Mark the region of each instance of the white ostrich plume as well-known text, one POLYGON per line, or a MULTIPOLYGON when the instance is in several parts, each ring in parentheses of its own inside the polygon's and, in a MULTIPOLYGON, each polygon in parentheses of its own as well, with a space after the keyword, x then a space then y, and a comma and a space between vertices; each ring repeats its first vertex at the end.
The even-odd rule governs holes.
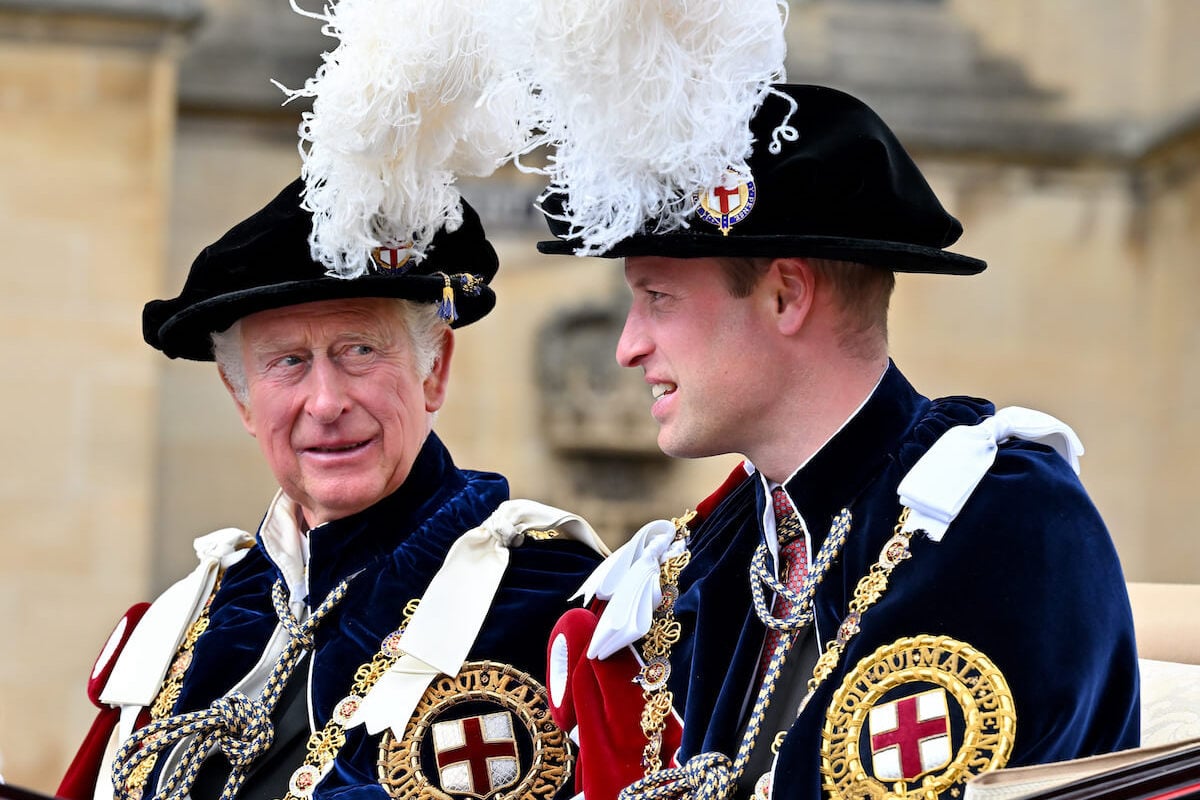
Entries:
POLYGON ((477 0, 339 0, 318 14, 302 10, 291 0, 295 12, 323 21, 323 32, 341 41, 301 90, 284 90, 292 97, 314 97, 312 111, 305 114, 300 129, 306 207, 313 213, 312 253, 335 276, 352 278, 366 271, 374 247, 407 247, 418 261, 439 229, 455 230, 462 223, 461 197, 454 183, 458 175, 486 176, 524 145, 530 96, 511 76, 497 75, 487 32, 478 28, 477 0))
POLYGON ((335 276, 352 277, 365 270, 374 247, 408 247, 419 260, 436 231, 461 225, 462 213, 456 176, 486 176, 510 159, 526 170, 519 157, 537 147, 547 148, 547 191, 568 197, 561 216, 583 243, 579 255, 595 255, 650 224, 655 232, 685 227, 697 192, 723 183, 727 171, 744 172, 752 144, 748 121, 774 83, 783 79, 787 4, 781 0, 335 0, 318 15, 291 3, 297 12, 323 21, 323 31, 341 41, 305 86, 288 94, 315 98, 300 128, 306 206, 314 214, 312 252, 335 276))
POLYGON ((538 105, 541 133, 536 143, 550 145, 554 153, 544 171, 551 183, 541 199, 556 191, 567 196, 562 217, 582 242, 578 255, 596 255, 648 225, 658 232, 682 228, 694 208, 694 193, 723 183, 727 170, 744 173, 752 142, 748 122, 773 84, 784 79, 786 3, 779 0, 523 0, 517 0, 523 14, 510 11, 511 36, 522 37, 511 51, 523 55, 526 64, 508 66, 523 71, 538 105))

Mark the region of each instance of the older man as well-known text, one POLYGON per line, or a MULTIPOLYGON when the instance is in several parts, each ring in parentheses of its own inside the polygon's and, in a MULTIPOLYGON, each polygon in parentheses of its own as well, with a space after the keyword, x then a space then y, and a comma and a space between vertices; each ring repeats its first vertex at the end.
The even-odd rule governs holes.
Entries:
POLYGON ((377 251, 371 271, 356 279, 331 278, 309 253, 312 216, 301 207, 301 183, 297 181, 199 255, 178 298, 148 303, 144 313, 144 338, 167 356, 216 361, 247 431, 256 438, 280 488, 254 536, 230 529, 196 540, 201 566, 147 609, 139 607, 119 627, 93 673, 92 693, 105 711, 59 792, 62 796, 206 798, 384 798, 438 791, 486 798, 502 792, 552 797, 570 774, 571 758, 562 734, 546 721, 542 660, 547 632, 597 558, 595 537, 581 519, 528 501, 510 501, 501 475, 458 469, 431 427, 446 396, 455 328, 480 319, 495 305, 489 283, 498 264, 474 211, 464 203, 462 225, 441 231, 418 263, 397 251, 377 251))
MULTIPOLYGON (((578 694, 623 699, 649 735, 612 762, 607 776, 589 758, 589 736, 602 753, 624 753, 614 717, 588 713, 595 701, 556 714, 580 726, 583 776, 643 778, 622 797, 957 798, 971 776, 990 769, 1074 758, 1137 745, 1139 736, 1138 675, 1131 615, 1120 566, 1108 532, 1077 477, 1078 440, 1066 425, 1046 415, 964 396, 928 400, 909 384, 887 353, 887 311, 896 271, 968 275, 984 270, 984 262, 945 250, 962 233, 886 124, 858 99, 824 86, 778 86, 755 113, 749 170, 700 195, 690 229, 664 232, 651 223, 606 253, 623 258, 633 301, 615 354, 622 365, 644 371, 663 451, 682 458, 738 452, 750 459, 692 521, 648 528, 593 586, 612 601, 598 623, 580 609, 564 619, 563 632, 591 649, 566 681, 578 694), (649 628, 611 612, 636 607, 642 583, 618 574, 648 556, 663 561, 661 603, 649 628), (630 698, 607 663, 643 634, 639 677, 646 695, 630 698), (669 747, 671 696, 683 722, 678 752, 669 747)), ((569 253, 580 245, 550 215, 561 240, 542 244, 545 252, 569 253)))

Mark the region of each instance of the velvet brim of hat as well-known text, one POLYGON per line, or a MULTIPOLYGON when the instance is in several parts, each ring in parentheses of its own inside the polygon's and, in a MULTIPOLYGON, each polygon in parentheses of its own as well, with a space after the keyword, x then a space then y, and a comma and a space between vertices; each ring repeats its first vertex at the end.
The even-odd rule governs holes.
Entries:
MULTIPOLYGON (((622 258, 648 256, 679 258, 725 257, 763 257, 767 258, 810 257, 866 264, 904 272, 956 275, 975 275, 986 269, 986 261, 934 248, 899 242, 886 242, 829 236, 760 236, 752 238, 738 238, 681 232, 670 234, 647 235, 639 234, 626 238, 609 250, 597 256, 605 258, 622 258)), ((537 243, 538 252, 550 255, 575 255, 581 246, 578 240, 545 240, 537 243)))
MULTIPOLYGON (((444 280, 439 276, 408 275, 402 281, 388 275, 369 275, 350 280, 331 277, 280 283, 231 292, 191 304, 180 303, 175 300, 157 300, 146 304, 143 316, 145 340, 171 358, 212 361, 211 332, 225 330, 238 320, 255 313, 305 303, 331 300, 365 298, 394 298, 434 304, 442 298, 444 280)), ((496 299, 490 287, 482 286, 476 296, 455 290, 455 306, 458 316, 451 326, 457 328, 479 320, 494 308, 496 299)))
MULTIPOLYGON (((178 297, 148 302, 143 309, 143 334, 146 342, 173 358, 212 360, 211 334, 228 328, 237 320, 258 312, 312 302, 361 298, 395 298, 424 303, 441 303, 449 280, 456 318, 447 317, 452 327, 461 327, 482 318, 495 306, 495 296, 488 284, 497 272, 498 259, 473 208, 463 198, 461 223, 453 230, 441 229, 433 238, 423 258, 388 266, 374 258, 364 274, 354 278, 332 277, 313 256, 309 243, 313 227, 311 214, 302 206, 303 183, 298 177, 261 210, 240 222, 196 257, 178 297)), ((402 254, 392 252, 393 260, 402 254)))

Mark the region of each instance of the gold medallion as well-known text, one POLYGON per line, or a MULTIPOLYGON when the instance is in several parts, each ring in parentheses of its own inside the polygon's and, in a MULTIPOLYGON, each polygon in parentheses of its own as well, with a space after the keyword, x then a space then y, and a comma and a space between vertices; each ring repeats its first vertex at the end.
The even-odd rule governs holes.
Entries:
POLYGON ((1012 752, 1016 726, 1016 714, 1012 694, 1001 672, 985 655, 969 645, 947 637, 926 635, 899 639, 860 661, 831 699, 822 733, 821 766, 824 788, 831 798, 846 800, 878 800, 903 797, 935 800, 947 791, 958 792, 970 777, 1005 766, 1012 752))
POLYGON ((481 800, 516 800, 526 798, 553 798, 571 777, 573 760, 564 734, 550 718, 546 689, 529 675, 510 666, 488 662, 468 662, 455 677, 440 676, 427 689, 408 724, 403 739, 398 740, 386 730, 380 744, 379 783, 397 800, 451 800, 455 798, 477 798, 481 800))

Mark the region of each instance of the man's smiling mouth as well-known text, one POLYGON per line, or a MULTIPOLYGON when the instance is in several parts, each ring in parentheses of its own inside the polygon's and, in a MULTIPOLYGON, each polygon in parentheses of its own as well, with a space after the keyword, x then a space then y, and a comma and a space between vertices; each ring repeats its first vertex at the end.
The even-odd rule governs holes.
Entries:
POLYGON ((372 440, 368 439, 340 445, 316 446, 305 448, 305 452, 320 454, 333 453, 332 454, 349 452, 364 447, 372 440))
POLYGON ((652 385, 652 395, 656 400, 668 394, 672 393, 676 390, 677 386, 671 383, 657 383, 652 385))

